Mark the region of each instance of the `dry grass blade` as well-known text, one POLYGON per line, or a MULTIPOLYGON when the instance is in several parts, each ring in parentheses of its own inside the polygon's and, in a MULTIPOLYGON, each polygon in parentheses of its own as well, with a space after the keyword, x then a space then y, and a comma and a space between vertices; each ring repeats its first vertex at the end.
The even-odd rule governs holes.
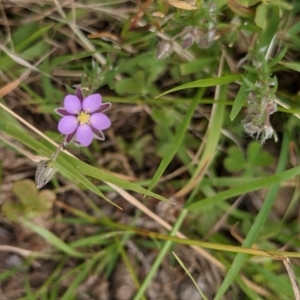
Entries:
MULTIPOLYGON (((107 1, 45 0, 41 2, 30 0, 0 1, 0 25, 3 29, 0 39, 0 111, 2 116, 0 138, 0 160, 1 202, 11 201, 11 206, 19 215, 32 215, 36 213, 15 191, 16 181, 34 178, 34 164, 49 160, 50 154, 63 138, 57 130, 59 119, 54 110, 74 85, 86 88, 84 98, 95 92, 114 105, 108 114, 111 124, 104 141, 95 141, 87 148, 67 147, 74 159, 61 154, 56 162, 61 176, 49 183, 50 192, 56 195, 53 208, 40 219, 39 230, 23 230, 21 217, 14 222, 9 219, 9 210, 2 209, 0 224, 0 271, 0 300, 48 297, 55 299, 85 298, 122 300, 150 298, 157 299, 198 299, 194 292, 195 288, 186 276, 189 272, 208 299, 261 298, 270 299, 291 297, 300 300, 300 290, 293 268, 297 276, 296 265, 286 257, 300 257, 295 230, 297 225, 299 192, 287 174, 299 174, 297 155, 299 148, 296 117, 300 119, 297 109, 288 99, 298 99, 300 86, 298 54, 300 46, 297 11, 278 1, 272 6, 260 2, 246 24, 237 21, 248 10, 232 5, 233 1, 169 0, 111 0, 107 1), (249 137, 245 136, 239 119, 252 103, 248 97, 257 87, 257 95, 272 96, 272 105, 262 106, 268 115, 276 105, 283 107, 278 113, 288 117, 275 125, 285 151, 268 142, 263 149, 253 147, 249 137), (278 155, 282 166, 278 174, 284 194, 274 192, 273 198, 291 196, 291 201, 277 201, 288 205, 271 206, 270 196, 266 201, 273 214, 266 213, 259 219, 261 209, 246 198, 252 198, 245 187, 254 179, 264 180, 263 189, 271 186, 278 155), (200 91, 188 88, 158 101, 155 96, 167 89, 174 89, 197 80, 208 80, 208 87, 200 91), (246 78, 253 73, 259 80, 252 80, 239 98, 240 80, 222 84, 219 79, 236 73, 246 78), (165 164, 165 173, 155 177, 157 166, 168 150, 167 145, 175 143, 178 155, 165 164), (197 202, 204 198, 222 199, 227 193, 235 196, 219 204, 191 210, 189 200, 197 202), (160 43, 170 42, 173 53, 164 60, 155 59, 160 43), (145 201, 141 198, 153 178, 160 183, 159 191, 145 201), (187 273, 172 263, 171 246, 189 269, 187 273), (249 264, 237 263, 233 256, 254 255, 249 264), (122 213, 103 201, 101 196, 114 204, 123 203, 122 213), (267 257, 268 264, 255 269, 259 256, 267 257), (273 245, 292 251, 269 251, 264 248, 273 245), (138 298, 123 291, 130 286, 138 291, 138 298), (184 127, 184 136, 180 141, 171 137, 184 127), (204 91, 194 107, 190 105, 195 94, 204 91), (81 249, 85 256, 67 255, 81 249), (236 119, 226 114, 232 105, 236 119), (23 268, 23 261, 38 268, 23 268), (183 127, 180 123, 188 114, 189 120, 183 127), (249 228, 256 219, 254 228, 248 238, 249 228), (289 144, 286 131, 282 136, 283 129, 289 130, 289 144), (274 226, 274 220, 280 220, 280 226, 274 226), (285 162, 281 159, 289 151, 285 162), (179 205, 172 205, 170 200, 176 201, 179 205), (282 269, 282 259, 287 271, 282 269)), ((258 104, 265 97, 257 97, 258 104)), ((55 168, 44 164, 51 171, 55 168)))
POLYGON ((47 258, 51 255, 45 254, 44 254, 41 252, 36 252, 29 250, 17 247, 6 245, 0 245, 0 252, 10 252, 15 253, 23 257, 42 257, 47 258))
MULTIPOLYGON (((117 192, 127 201, 133 205, 144 213, 158 224, 167 230, 171 230, 172 226, 154 213, 134 197, 124 190, 118 187, 113 184, 106 182, 106 184, 113 188, 117 192)), ((197 246, 191 245, 190 248, 191 248, 202 257, 206 259, 213 265, 223 272, 226 271, 225 265, 205 250, 197 246)), ((242 276, 243 281, 252 289, 256 291, 256 293, 262 296, 270 296, 270 293, 266 290, 257 285, 244 276, 242 276)), ((176 233, 176 237, 183 238, 188 238, 179 231, 176 233)))
MULTIPOLYGON (((175 197, 182 197, 186 195, 201 181, 205 174, 216 153, 218 139, 213 138, 217 133, 214 130, 214 123, 218 121, 217 111, 218 107, 217 101, 219 98, 221 85, 217 85, 215 91, 214 99, 216 102, 213 106, 210 119, 210 122, 206 132, 205 137, 206 143, 202 143, 199 148, 199 154, 201 150, 202 156, 199 162, 199 165, 193 176, 186 185, 179 190, 175 195, 175 197)), ((224 51, 222 54, 219 65, 218 73, 218 77, 222 76, 223 69, 224 63, 224 51)))
POLYGON ((13 81, 6 85, 0 89, 0 96, 1 98, 8 94, 15 89, 20 85, 21 81, 20 79, 17 79, 13 81))
MULTIPOLYGON (((59 145, 39 130, 34 126, 29 123, 23 118, 4 105, 5 104, 0 103, 0 107, 3 109, 18 120, 31 130, 36 133, 57 148, 59 145)), ((74 157, 74 155, 67 151, 64 152, 67 153, 67 154, 74 157)))
POLYGON ((21 82, 29 76, 30 72, 30 70, 28 70, 22 74, 19 78, 11 82, 4 86, 5 87, 0 88, 0 96, 1 98, 5 96, 14 90, 19 86, 21 82))
POLYGON ((4 133, 0 132, 0 140, 4 141, 7 144, 18 151, 20 153, 31 160, 32 161, 36 163, 37 163, 39 162, 48 158, 42 156, 36 155, 34 155, 30 152, 24 149, 18 145, 14 142, 9 140, 9 139, 4 133))
POLYGON ((102 65, 102 66, 106 64, 106 60, 102 55, 97 52, 95 47, 89 40, 76 25, 77 24, 69 24, 69 25, 71 29, 76 35, 80 41, 84 49, 88 51, 94 52, 93 56, 96 61, 102 65))
POLYGON ((292 268, 291 262, 290 262, 289 258, 285 258, 283 261, 284 265, 286 269, 290 280, 292 285, 293 290, 295 297, 296 300, 300 300, 300 292, 299 285, 297 281, 297 279, 294 272, 292 268))
MULTIPOLYGON (((162 219, 145 206, 134 197, 127 192, 121 188, 118 187, 113 184, 106 182, 106 184, 110 186, 123 197, 123 198, 136 207, 156 222, 165 229, 170 230, 172 229, 172 226, 168 223, 162 219)), ((223 271, 225 270, 225 266, 218 260, 206 251, 205 250, 195 246, 191 246, 196 252, 209 261, 214 265, 223 271)), ((180 238, 188 238, 180 232, 177 232, 176 236, 180 238)))
POLYGON ((241 275, 242 280, 244 281, 247 286, 258 294, 264 297, 271 299, 272 294, 267 290, 260 286, 256 284, 255 284, 246 277, 243 275, 241 275))
POLYGON ((37 72, 40 72, 40 70, 33 65, 27 62, 26 60, 19 56, 13 53, 7 49, 7 48, 0 44, 0 50, 1 50, 5 53, 13 60, 18 64, 23 66, 29 69, 33 70, 37 72))
POLYGON ((197 9, 196 2, 194 1, 189 1, 173 0, 167 0, 166 2, 170 5, 176 8, 184 10, 193 10, 197 9))
POLYGON ((54 0, 53 0, 55 4, 60 15, 61 15, 65 20, 66 16, 59 2, 60 1, 54 0))
POLYGON ((0 245, 0 251, 3 251, 8 252, 6 251, 12 252, 24 257, 29 257, 33 255, 33 251, 16 247, 7 245, 0 245))

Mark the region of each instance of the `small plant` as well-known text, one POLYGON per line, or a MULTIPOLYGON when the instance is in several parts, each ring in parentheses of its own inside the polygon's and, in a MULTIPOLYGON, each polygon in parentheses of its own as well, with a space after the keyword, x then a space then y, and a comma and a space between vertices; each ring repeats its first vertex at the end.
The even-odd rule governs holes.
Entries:
POLYGON ((266 151, 261 149, 259 143, 253 141, 248 144, 245 156, 242 152, 237 146, 232 146, 228 148, 228 155, 224 161, 224 166, 228 172, 233 173, 240 173, 244 176, 252 176, 263 175, 264 172, 261 169, 270 165, 273 161, 272 156, 266 151))
POLYGON ((159 42, 157 46, 157 59, 163 59, 171 55, 173 51, 173 42, 179 38, 181 38, 181 47, 184 49, 189 49, 194 43, 201 49, 206 49, 210 47, 219 37, 217 33, 218 29, 217 28, 217 17, 219 14, 216 4, 211 2, 207 3, 203 2, 199 10, 194 14, 188 14, 180 20, 178 18, 178 24, 176 24, 177 29, 184 27, 179 33, 174 35, 171 40, 167 40, 159 42))
POLYGON ((110 127, 111 125, 110 119, 102 113, 111 107, 111 103, 102 103, 102 98, 100 94, 94 94, 84 97, 81 87, 77 87, 76 91, 76 95, 67 95, 64 100, 64 107, 56 109, 56 112, 63 117, 58 124, 58 131, 66 136, 65 143, 69 143, 73 141, 80 146, 88 147, 92 142, 94 138, 101 140, 105 139, 104 135, 102 131, 110 127))
MULTIPOLYGON (((254 84, 246 78, 243 79, 250 91, 247 98, 247 102, 248 106, 247 110, 247 114, 245 118, 242 122, 245 132, 254 138, 260 140, 262 145, 267 139, 274 137, 275 141, 279 140, 270 122, 270 115, 277 111, 277 100, 276 93, 278 86, 276 77, 270 77, 270 67, 261 52, 252 59, 252 67, 245 66, 244 68, 250 72, 255 72, 258 76, 256 83, 254 84)), ((272 64, 280 59, 283 55, 281 52, 280 55, 272 61, 272 64)), ((282 52, 285 53, 285 48, 282 52)))
POLYGON ((32 180, 22 180, 14 183, 12 189, 13 194, 17 197, 18 201, 5 201, 2 206, 2 211, 6 217, 13 221, 17 221, 19 217, 26 217, 32 219, 37 217, 44 216, 51 212, 53 203, 56 198, 55 192, 46 189, 42 191, 39 191, 32 180))
POLYGON ((58 131, 65 135, 65 139, 58 147, 50 159, 41 161, 38 166, 36 173, 35 180, 38 188, 40 189, 50 181, 56 173, 57 169, 55 160, 62 148, 64 150, 69 143, 73 142, 78 146, 88 147, 92 142, 94 138, 102 141, 105 139, 103 131, 111 126, 111 121, 103 112, 107 110, 111 107, 111 103, 102 103, 102 98, 100 94, 94 94, 84 97, 81 87, 77 87, 76 90, 75 95, 67 95, 64 99, 64 107, 58 108, 54 111, 62 117, 58 124, 58 131))

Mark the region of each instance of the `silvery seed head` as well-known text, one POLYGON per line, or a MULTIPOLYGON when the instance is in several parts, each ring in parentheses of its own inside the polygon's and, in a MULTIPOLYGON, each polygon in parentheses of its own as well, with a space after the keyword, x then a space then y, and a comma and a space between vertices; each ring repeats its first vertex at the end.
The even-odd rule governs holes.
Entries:
POLYGON ((57 170, 56 162, 52 160, 42 160, 38 165, 35 176, 35 181, 38 189, 42 188, 45 185, 52 179, 55 174, 57 170))
POLYGON ((173 43, 170 41, 162 41, 158 43, 157 48, 157 56, 156 54, 157 59, 164 59, 171 55, 173 51, 173 43))

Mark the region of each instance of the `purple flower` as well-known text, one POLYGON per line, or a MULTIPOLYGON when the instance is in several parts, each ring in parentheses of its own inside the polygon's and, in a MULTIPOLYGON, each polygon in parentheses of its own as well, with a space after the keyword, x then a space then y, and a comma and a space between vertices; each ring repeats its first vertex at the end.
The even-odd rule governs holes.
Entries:
POLYGON ((102 98, 100 94, 93 94, 84 98, 81 89, 77 87, 75 95, 67 95, 64 100, 64 107, 55 110, 59 115, 63 116, 58 125, 58 131, 66 136, 66 142, 70 143, 73 139, 81 145, 86 147, 90 145, 94 138, 101 140, 105 139, 104 135, 102 131, 110 127, 111 123, 110 119, 104 114, 102 112, 110 108, 112 104, 108 103, 102 103, 102 98))

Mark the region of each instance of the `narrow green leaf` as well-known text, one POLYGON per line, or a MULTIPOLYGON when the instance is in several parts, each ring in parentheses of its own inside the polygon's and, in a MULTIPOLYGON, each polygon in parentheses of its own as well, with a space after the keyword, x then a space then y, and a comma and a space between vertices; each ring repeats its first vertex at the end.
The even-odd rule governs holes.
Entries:
POLYGON ((172 246, 172 242, 169 240, 173 238, 178 240, 175 236, 183 222, 187 214, 187 210, 183 209, 177 219, 172 229, 168 234, 166 240, 165 238, 166 241, 160 250, 156 257, 154 261, 152 262, 151 267, 147 273, 146 277, 144 279, 133 300, 140 300, 148 287, 151 281, 157 272, 164 259, 166 255, 169 251, 171 246, 172 246))
POLYGON ((257 86, 254 85, 256 84, 254 84, 249 80, 245 77, 243 77, 243 79, 244 83, 248 86, 249 90, 253 90, 252 91, 258 90, 257 86))
POLYGON ((292 10, 294 6, 293 5, 293 4, 286 3, 284 0, 279 0, 275 2, 274 0, 273 4, 285 10, 292 10))
MULTIPOLYGON (((269 215, 279 190, 278 180, 277 182, 271 182, 267 185, 270 186, 269 190, 265 198, 262 206, 243 243, 242 242, 242 247, 251 247, 256 240, 260 231, 263 227, 265 222, 269 215)), ((221 299, 239 272, 243 264, 249 255, 240 253, 237 254, 226 275, 214 299, 215 300, 221 299)), ((272 177, 277 176, 279 178, 285 173, 284 180, 290 179, 286 174, 296 176, 300 171, 300 167, 299 167, 283 172, 288 159, 289 142, 287 133, 285 133, 282 144, 281 151, 276 171, 277 174, 272 177)))
POLYGON ((20 264, 22 265, 18 265, 18 266, 11 269, 6 270, 2 270, 0 276, 0 282, 1 282, 7 279, 8 278, 13 277, 15 274, 23 269, 24 269, 25 265, 26 264, 20 264))
POLYGON ((251 73, 257 73, 257 69, 253 67, 247 65, 243 65, 242 68, 248 72, 251 73))
POLYGON ((265 30, 267 24, 268 18, 267 20, 268 4, 262 4, 257 7, 255 17, 255 24, 264 30, 265 30))
POLYGON ((82 247, 87 247, 95 245, 101 245, 109 240, 113 237, 120 236, 118 235, 123 235, 124 233, 120 231, 121 232, 115 231, 117 232, 112 232, 90 236, 85 238, 79 239, 76 240, 70 243, 70 247, 71 246, 75 248, 82 247))
POLYGON ((297 35, 300 31, 300 22, 295 22, 295 24, 288 29, 286 33, 286 35, 290 37, 293 36, 297 35))
POLYGON ((295 71, 300 72, 300 63, 298 62, 294 62, 290 63, 286 62, 280 62, 282 63, 279 63, 287 68, 295 71))
POLYGON ((150 196, 157 199, 163 201, 168 202, 170 201, 166 198, 155 193, 151 192, 147 192, 147 190, 137 184, 127 181, 116 176, 112 174, 97 168, 93 167, 82 162, 78 160, 66 155, 66 160, 73 162, 76 164, 76 169, 83 173, 84 174, 100 180, 109 182, 114 184, 122 188, 129 190, 135 191, 135 192, 150 196))
POLYGON ((77 271, 73 276, 73 277, 70 283, 67 288, 64 292, 64 294, 60 296, 60 300, 66 300, 77 299, 78 293, 78 288, 81 283, 89 277, 89 274, 93 268, 96 263, 100 258, 99 254, 94 256, 89 260, 86 260, 82 265, 77 268, 78 273, 77 271))
POLYGON ((180 146, 186 132, 188 126, 193 115, 195 109, 203 93, 203 89, 199 96, 199 92, 191 104, 183 120, 179 129, 174 138, 173 142, 171 142, 168 150, 162 160, 154 175, 153 176, 149 185, 148 192, 153 188, 160 178, 177 152, 180 146))
MULTIPOLYGON (((12 136, 29 147, 33 149, 42 155, 45 155, 45 151, 50 156, 55 150, 51 150, 32 137, 24 131, 13 125, 8 123, 4 120, 0 120, 0 127, 3 131, 12 136)), ((57 160, 59 169, 67 173, 72 177, 75 178, 82 183, 82 184, 109 203, 121 209, 118 205, 115 204, 109 199, 93 184, 82 174, 74 167, 74 164, 70 164, 65 160, 63 160, 60 155, 57 160)), ((75 160, 79 161, 78 159, 75 160)))
MULTIPOLYGON (((230 115, 230 120, 233 121, 239 113, 246 101, 247 97, 249 93, 249 88, 245 82, 243 82, 236 97, 234 101, 230 115)), ((256 80, 257 76, 256 74, 251 73, 247 73, 247 74, 244 78, 253 83, 256 80)))
POLYGON ((287 49, 286 45, 268 64, 269 69, 270 68, 273 67, 279 63, 284 57, 286 53, 287 49))
POLYGON ((269 185, 278 184, 284 182, 300 174, 300 166, 290 169, 279 174, 272 175, 261 179, 254 180, 236 187, 230 189, 219 193, 214 196, 203 199, 190 204, 185 207, 189 210, 199 209, 206 206, 215 204, 226 200, 233 197, 251 192, 263 188, 271 186, 269 185))
POLYGON ((16 46, 15 51, 20 53, 24 50, 29 46, 32 46, 36 41, 41 40, 41 38, 47 31, 53 27, 53 25, 42 27, 39 26, 38 23, 34 23, 30 24, 26 24, 25 27, 27 26, 28 28, 24 30, 27 31, 31 26, 31 32, 30 36, 28 31, 24 36, 23 27, 24 26, 20 26, 19 38, 19 42, 22 42, 16 46), (26 39, 23 37, 26 36, 26 39))
POLYGON ((27 298, 33 300, 37 300, 37 299, 34 295, 33 291, 30 285, 28 273, 26 277, 25 276, 24 288, 25 286, 26 296, 27 298))
POLYGON ((201 290, 199 287, 191 274, 185 266, 181 259, 174 253, 176 252, 172 252, 178 262, 181 266, 191 279, 198 291, 201 296, 204 300, 208 300, 208 299, 205 295, 201 290))
POLYGON ((42 227, 28 219, 23 218, 19 220, 23 225, 27 227, 42 237, 49 243, 55 247, 59 250, 71 256, 81 258, 85 257, 86 255, 79 252, 75 250, 47 229, 43 227, 42 227))
POLYGON ((61 55, 53 58, 53 59, 50 63, 50 68, 52 69, 57 66, 60 66, 67 63, 83 58, 88 57, 92 57, 90 56, 94 53, 90 52, 82 52, 84 53, 80 53, 65 55, 61 55))
POLYGON ((102 198, 106 201, 120 209, 123 209, 114 203, 109 199, 90 181, 72 165, 67 162, 59 157, 58 157, 57 161, 59 164, 59 168, 63 168, 64 172, 68 173, 71 177, 75 178, 78 180, 89 189, 102 198))
POLYGON ((211 68, 213 64, 217 63, 217 62, 216 58, 212 57, 207 57, 184 63, 180 65, 180 72, 182 76, 184 76, 196 73, 203 69, 207 67, 209 67, 211 68))
POLYGON ((194 88, 208 87, 212 86, 228 84, 242 79, 242 75, 238 74, 234 75, 229 75, 220 77, 204 79, 199 80, 178 86, 163 93, 156 97, 157 98, 170 93, 181 90, 185 89, 194 88))
MULTIPOLYGON (((218 150, 218 146, 219 140, 221 136, 221 131, 223 124, 224 117, 225 111, 225 107, 222 105, 218 105, 218 100, 216 100, 213 106, 212 112, 210 116, 210 120, 206 135, 205 141, 205 145, 195 171, 192 176, 192 177, 187 185, 194 182, 195 180, 199 181, 203 176, 205 172, 209 166, 212 162, 218 150)), ((219 95, 218 95, 220 99, 224 98, 227 92, 227 84, 220 87, 219 95)))
MULTIPOLYGON (((116 185, 125 189, 131 190, 145 195, 147 194, 152 197, 162 201, 169 202, 169 200, 155 193, 151 192, 147 193, 146 189, 136 184, 122 179, 112 174, 102 170, 89 165, 83 162, 76 158, 69 156, 64 153, 60 153, 57 159, 59 169, 67 173, 80 181, 84 185, 90 189, 104 199, 110 203, 117 206, 112 202, 86 178, 81 173, 98 179, 112 183, 116 185)), ((47 155, 50 157, 54 152, 53 148, 48 147, 44 145, 37 140, 30 136, 25 130, 21 129, 14 125, 1 118, 0 119, 0 129, 16 139, 28 147, 35 150, 35 151, 44 156, 47 155)))
POLYGON ((294 295, 290 282, 287 277, 284 279, 280 276, 257 263, 252 263, 251 266, 255 271, 256 274, 260 274, 266 281, 272 283, 272 285, 276 286, 280 286, 280 293, 284 295, 290 299, 294 299, 294 295))

